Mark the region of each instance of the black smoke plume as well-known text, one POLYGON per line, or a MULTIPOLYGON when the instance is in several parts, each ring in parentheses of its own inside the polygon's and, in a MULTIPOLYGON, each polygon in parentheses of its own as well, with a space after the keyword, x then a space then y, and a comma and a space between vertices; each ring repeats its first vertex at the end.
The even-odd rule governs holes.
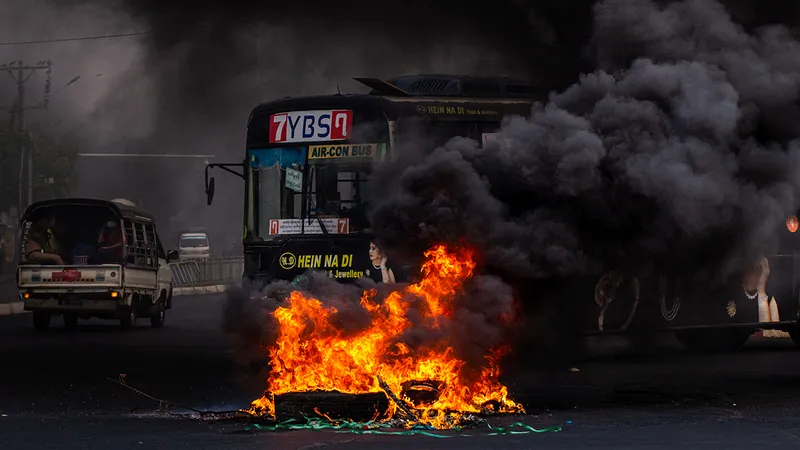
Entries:
POLYGON ((485 255, 485 269, 511 284, 528 317, 520 335, 544 357, 559 356, 580 323, 573 320, 591 309, 594 283, 605 269, 654 278, 659 272, 679 275, 712 291, 754 264, 757 256, 778 251, 779 232, 786 217, 800 206, 800 153, 798 109, 800 62, 798 42, 788 27, 774 24, 749 30, 733 21, 726 7, 714 0, 693 0, 663 3, 646 0, 606 0, 595 3, 591 50, 598 69, 580 76, 578 82, 537 105, 529 118, 507 117, 497 140, 483 148, 471 139, 457 138, 414 161, 402 161, 402 167, 378 168, 382 187, 370 215, 382 247, 411 259, 434 243, 469 243, 485 255))
POLYGON ((537 107, 530 118, 506 118, 499 141, 483 149, 470 139, 455 139, 418 162, 407 166, 377 200, 371 219, 385 246, 397 251, 416 253, 434 243, 464 238, 484 251, 488 264, 519 278, 540 279, 581 275, 610 266, 639 267, 656 264, 680 265, 701 276, 726 275, 759 252, 775 250, 777 228, 798 205, 800 190, 797 105, 798 91, 798 43, 784 26, 772 26, 750 34, 734 22, 719 2, 700 0, 670 3, 666 8, 647 0, 609 0, 596 3, 593 42, 600 69, 580 77, 580 81, 537 107))

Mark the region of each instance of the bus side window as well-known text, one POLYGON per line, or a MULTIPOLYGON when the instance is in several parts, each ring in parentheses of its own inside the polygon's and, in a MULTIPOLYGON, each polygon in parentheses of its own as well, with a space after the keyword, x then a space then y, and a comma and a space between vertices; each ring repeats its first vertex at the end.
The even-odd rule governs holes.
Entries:
POLYGON ((483 122, 478 124, 478 135, 476 139, 478 142, 480 147, 485 147, 487 143, 496 138, 500 130, 500 122, 483 122))
POLYGON ((398 140, 400 145, 407 144, 415 145, 418 143, 433 148, 441 146, 445 144, 451 139, 458 136, 474 139, 480 141, 481 137, 478 128, 478 124, 473 121, 441 120, 436 120, 428 118, 409 117, 401 119, 397 123, 397 130, 398 140))
POLYGON ((454 137, 463 137, 475 139, 479 138, 477 131, 477 124, 473 122, 449 121, 435 121, 430 124, 428 131, 434 140, 433 143, 436 147, 444 145, 454 137))

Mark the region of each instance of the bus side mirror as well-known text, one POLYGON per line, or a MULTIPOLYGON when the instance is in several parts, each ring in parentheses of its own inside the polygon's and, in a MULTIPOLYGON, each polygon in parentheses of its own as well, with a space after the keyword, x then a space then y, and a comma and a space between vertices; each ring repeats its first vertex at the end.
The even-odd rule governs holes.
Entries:
POLYGON ((171 250, 167 252, 167 261, 170 262, 179 260, 179 255, 178 251, 174 250, 171 250))
POLYGON ((208 181, 206 189, 207 201, 207 205, 211 205, 211 204, 213 200, 215 189, 215 178, 211 177, 208 181))

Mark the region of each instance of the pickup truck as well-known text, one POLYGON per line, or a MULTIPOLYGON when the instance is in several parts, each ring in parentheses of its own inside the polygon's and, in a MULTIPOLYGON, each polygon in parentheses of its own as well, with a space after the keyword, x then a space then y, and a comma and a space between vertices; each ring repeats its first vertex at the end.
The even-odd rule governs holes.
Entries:
POLYGON ((21 260, 16 272, 19 295, 24 303, 24 309, 33 313, 34 327, 39 330, 48 329, 52 315, 62 315, 67 329, 76 326, 79 318, 87 319, 92 317, 119 320, 123 328, 132 328, 139 317, 149 318, 152 328, 163 327, 167 310, 172 308, 172 272, 168 262, 178 260, 178 251, 165 252, 157 232, 153 216, 129 202, 78 198, 67 198, 42 201, 29 206, 21 220, 20 249, 21 260))

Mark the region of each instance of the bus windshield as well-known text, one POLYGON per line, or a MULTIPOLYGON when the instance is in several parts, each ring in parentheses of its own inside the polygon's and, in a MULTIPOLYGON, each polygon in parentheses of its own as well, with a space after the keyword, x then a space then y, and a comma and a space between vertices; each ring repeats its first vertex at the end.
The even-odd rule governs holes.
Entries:
POLYGON ((182 248, 200 248, 209 246, 208 239, 206 235, 201 235, 185 235, 181 237, 179 245, 182 248))
POLYGON ((385 119, 382 126, 373 124, 357 133, 353 133, 354 138, 345 142, 306 142, 248 149, 248 156, 250 175, 248 182, 248 208, 252 223, 251 237, 267 240, 284 235, 311 234, 349 234, 370 232, 365 212, 370 200, 369 183, 373 163, 385 157, 388 147, 388 132, 385 119))

